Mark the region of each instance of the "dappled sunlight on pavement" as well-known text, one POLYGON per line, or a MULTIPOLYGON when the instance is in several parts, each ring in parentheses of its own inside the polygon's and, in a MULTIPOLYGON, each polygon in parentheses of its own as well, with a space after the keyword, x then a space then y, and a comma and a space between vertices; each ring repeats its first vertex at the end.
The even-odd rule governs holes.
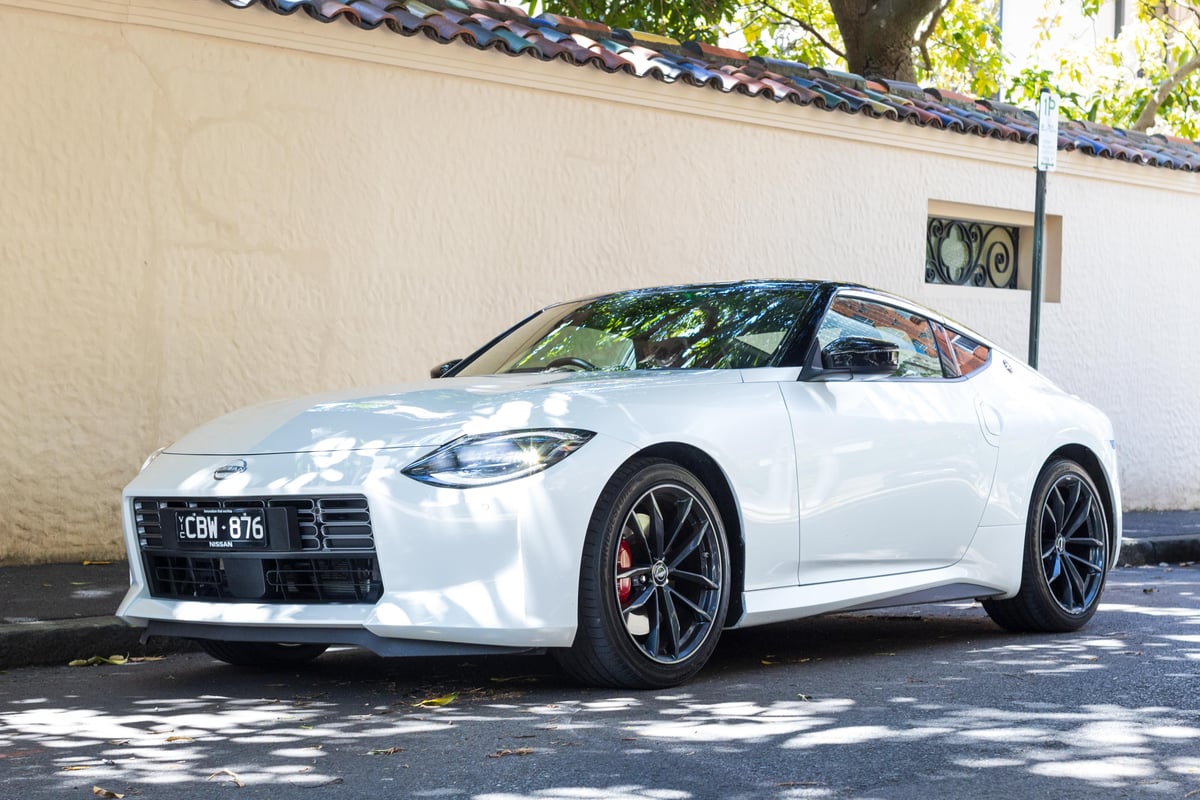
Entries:
POLYGON ((543 658, 383 660, 353 649, 332 652, 302 671, 240 671, 195 654, 119 666, 15 672, 0 677, 0 766, 14 798, 83 796, 93 787, 145 797, 206 797, 218 787, 239 790, 237 797, 279 797, 305 786, 313 797, 458 797, 482 800, 691 800, 695 798, 894 798, 930 796, 1112 796, 1181 798, 1200 789, 1200 635, 1193 626, 1200 616, 1200 569, 1115 573, 1106 603, 1090 627, 1074 635, 1018 636, 1002 632, 966 603, 837 616, 728 633, 710 667, 689 684, 664 692, 605 691, 572 686, 543 658), (66 693, 35 690, 42 673, 57 673, 66 693))

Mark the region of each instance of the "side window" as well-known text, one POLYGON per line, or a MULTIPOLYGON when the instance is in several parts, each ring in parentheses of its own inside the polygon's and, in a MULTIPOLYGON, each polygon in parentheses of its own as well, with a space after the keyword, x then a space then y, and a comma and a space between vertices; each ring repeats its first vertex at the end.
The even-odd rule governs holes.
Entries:
POLYGON ((973 373, 982 368, 990 360, 990 348, 956 332, 950 331, 952 343, 961 374, 965 376, 973 373))
POLYGON ((923 317, 885 304, 849 297, 838 297, 833 301, 816 335, 822 348, 837 339, 849 336, 865 337, 895 343, 899 349, 899 366, 894 377, 905 378, 942 378, 945 374, 930 321, 923 317))
POLYGON ((933 322, 932 325, 942 364, 944 373, 947 377, 954 378, 961 377, 963 373, 957 359, 957 351, 953 344, 953 334, 937 322, 933 322))
POLYGON ((990 348, 970 338, 936 323, 932 323, 946 375, 952 377, 968 376, 982 368, 990 359, 990 348))

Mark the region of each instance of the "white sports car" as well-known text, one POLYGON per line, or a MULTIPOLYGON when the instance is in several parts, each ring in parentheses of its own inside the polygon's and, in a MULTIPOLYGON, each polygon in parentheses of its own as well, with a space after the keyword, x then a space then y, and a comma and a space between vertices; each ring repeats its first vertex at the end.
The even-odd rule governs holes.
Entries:
POLYGON ((340 393, 255 406, 210 422, 150 458, 122 497, 133 584, 117 613, 152 636, 193 637, 215 658, 236 664, 307 661, 334 644, 357 645, 386 656, 550 651, 570 674, 589 684, 659 688, 687 680, 710 658, 723 628, 751 626, 833 611, 978 597, 993 620, 1010 630, 1069 631, 1091 618, 1120 547, 1121 515, 1113 433, 1106 417, 971 331, 907 301, 862 287, 828 282, 745 282, 628 291, 551 306, 525 319, 470 356, 436 369, 437 379, 365 393, 340 393))

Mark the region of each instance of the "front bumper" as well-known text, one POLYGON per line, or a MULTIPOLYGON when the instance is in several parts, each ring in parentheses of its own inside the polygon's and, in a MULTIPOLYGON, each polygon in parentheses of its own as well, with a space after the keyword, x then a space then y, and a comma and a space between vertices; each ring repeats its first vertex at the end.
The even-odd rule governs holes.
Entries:
MULTIPOLYGON (((130 557, 131 587, 116 614, 131 624, 147 627, 148 634, 236 640, 353 643, 389 655, 415 648, 388 644, 392 640, 507 648, 569 647, 576 629, 579 570, 585 534, 597 500, 610 475, 634 452, 630 445, 599 435, 579 451, 543 473, 489 487, 450 489, 432 487, 403 476, 399 469, 426 452, 420 448, 241 456, 247 470, 217 482, 212 473, 232 460, 230 456, 161 455, 126 488, 123 499, 124 533, 130 557), (155 597, 147 571, 149 563, 134 508, 134 498, 247 498, 342 495, 362 495, 368 502, 374 541, 374 557, 382 590, 374 601, 291 602, 276 600, 155 597)), ((202 554, 223 569, 224 562, 260 556, 202 554)), ((261 558, 313 558, 313 552, 262 553, 261 558)))

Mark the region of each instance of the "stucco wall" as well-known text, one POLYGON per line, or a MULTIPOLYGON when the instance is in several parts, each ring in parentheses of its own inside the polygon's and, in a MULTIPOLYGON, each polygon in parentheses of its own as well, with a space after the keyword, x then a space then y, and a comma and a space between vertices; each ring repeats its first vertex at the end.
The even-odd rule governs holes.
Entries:
MULTIPOLYGON (((189 25, 128 13, 146 2, 97 4, 109 13, 50 14, 0 1, 0 176, 0 335, 4 344, 0 393, 0 563, 119 556, 118 495, 147 454, 200 422, 240 405, 287 395, 419 377, 434 363, 465 352, 539 304, 596 290, 671 282, 748 277, 832 277, 867 282, 940 308, 1024 355, 1029 294, 929 286, 923 282, 924 224, 930 199, 1028 211, 1033 203, 1032 153, 1019 146, 803 109, 428 42, 192 0, 154 2, 189 25)), ((1041 365, 1046 374, 1106 409, 1117 421, 1126 507, 1200 507, 1200 374, 1188 338, 1200 277, 1192 264, 1200 198, 1195 178, 1064 154, 1050 184, 1048 211, 1063 216, 1062 298, 1044 311, 1041 365)))

